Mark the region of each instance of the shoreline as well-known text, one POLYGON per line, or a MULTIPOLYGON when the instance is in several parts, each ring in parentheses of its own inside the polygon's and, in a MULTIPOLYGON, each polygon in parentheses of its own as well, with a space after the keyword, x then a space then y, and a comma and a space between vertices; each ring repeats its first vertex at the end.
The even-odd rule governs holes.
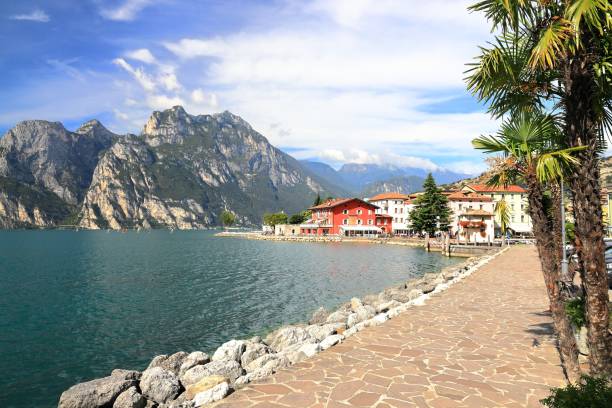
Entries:
POLYGON ((366 295, 361 299, 353 298, 331 312, 319 307, 307 322, 283 326, 271 332, 263 339, 257 336, 247 340, 231 340, 223 344, 211 355, 201 351, 188 353, 180 351, 171 355, 156 355, 144 371, 114 369, 109 376, 74 385, 62 393, 58 406, 62 408, 73 408, 90 406, 183 408, 199 407, 220 400, 248 383, 269 377, 276 372, 315 355, 341 342, 352 335, 368 327, 379 325, 413 307, 422 305, 433 295, 440 293, 469 275, 507 249, 501 249, 493 253, 467 259, 463 262, 422 276, 388 288, 376 294, 366 295))

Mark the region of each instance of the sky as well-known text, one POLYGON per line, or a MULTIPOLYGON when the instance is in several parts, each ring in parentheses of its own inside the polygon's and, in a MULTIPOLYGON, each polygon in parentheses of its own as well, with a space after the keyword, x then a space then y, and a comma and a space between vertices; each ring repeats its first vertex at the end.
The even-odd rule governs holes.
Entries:
POLYGON ((433 170, 442 168, 474 175, 485 169, 481 154, 471 148, 471 138, 494 132, 497 124, 465 89, 465 68, 490 37, 490 28, 483 15, 466 11, 473 0, 273 0, 263 1, 217 0, 24 0, 0 2, 0 134, 24 119, 42 119, 63 122, 68 129, 75 129, 86 120, 96 118, 116 133, 139 133, 151 112, 181 105, 191 114, 207 114, 228 110, 242 117, 274 144, 297 158, 319 160, 337 166, 347 162, 389 164, 433 170))

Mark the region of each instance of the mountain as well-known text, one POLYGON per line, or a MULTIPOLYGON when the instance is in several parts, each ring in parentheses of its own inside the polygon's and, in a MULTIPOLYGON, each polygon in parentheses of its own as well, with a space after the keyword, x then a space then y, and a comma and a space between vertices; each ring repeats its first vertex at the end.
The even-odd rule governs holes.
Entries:
POLYGON ((274 147, 241 118, 228 112, 212 115, 190 115, 180 106, 161 112, 154 112, 139 135, 116 136, 95 121, 88 122, 75 132, 69 132, 59 123, 32 121, 20 123, 0 140, 0 226, 7 228, 30 226, 47 227, 73 221, 86 228, 165 227, 187 229, 219 225, 219 214, 226 209, 235 212, 240 225, 258 225, 264 212, 284 210, 289 213, 301 211, 311 203, 316 195, 337 195, 336 187, 305 168, 296 160, 274 147))
POLYGON ((0 226, 11 228, 33 225, 40 226, 48 226, 62 223, 78 211, 78 206, 83 199, 91 181, 100 153, 111 145, 116 136, 103 127, 98 121, 92 121, 85 124, 75 132, 69 132, 60 122, 34 121, 25 121, 20 123, 6 133, 0 140, 0 226))
POLYGON ((421 191, 423 186, 424 178, 416 176, 399 176, 382 181, 378 181, 367 184, 361 194, 364 197, 371 197, 381 193, 392 192, 396 192, 404 194, 408 194, 421 191))
MULTIPOLYGON (((418 191, 422 186, 422 182, 428 174, 428 170, 390 165, 368 164, 349 163, 345 164, 337 171, 327 164, 312 161, 302 160, 302 164, 320 177, 334 185, 343 187, 353 195, 366 196, 383 192, 400 191, 405 193, 418 191)), ((431 171, 438 184, 444 184, 464 179, 470 176, 443 169, 431 171)))

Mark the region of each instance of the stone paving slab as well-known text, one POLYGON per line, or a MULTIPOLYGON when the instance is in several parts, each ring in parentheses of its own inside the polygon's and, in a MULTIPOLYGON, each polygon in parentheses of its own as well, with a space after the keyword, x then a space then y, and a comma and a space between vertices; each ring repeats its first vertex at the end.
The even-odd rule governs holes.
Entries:
POLYGON ((535 248, 527 246, 513 247, 444 292, 434 296, 423 306, 417 306, 379 326, 367 328, 344 341, 312 358, 281 371, 261 382, 251 384, 216 404, 216 408, 238 407, 243 408, 305 407, 320 408, 364 407, 390 408, 399 407, 539 407, 539 400, 548 395, 549 388, 564 385, 559 358, 551 336, 552 329, 545 289, 535 248))

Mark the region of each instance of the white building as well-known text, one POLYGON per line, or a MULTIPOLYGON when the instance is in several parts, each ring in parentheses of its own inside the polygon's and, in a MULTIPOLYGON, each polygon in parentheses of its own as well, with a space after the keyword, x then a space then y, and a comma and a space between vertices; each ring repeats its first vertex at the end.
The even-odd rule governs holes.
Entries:
POLYGON ((397 235, 407 234, 410 230, 410 226, 409 215, 414 205, 410 199, 410 196, 399 193, 382 193, 365 200, 379 207, 376 211, 376 215, 388 215, 392 217, 392 232, 397 235))
POLYGON ((469 191, 458 191, 448 195, 449 205, 451 209, 451 232, 461 243, 488 243, 493 241, 495 236, 494 202, 491 197, 469 191))
MULTIPOLYGON (((472 192, 487 196, 493 200, 493 205, 504 199, 510 208, 510 218, 509 227, 514 233, 523 235, 532 233, 532 223, 527 211, 528 206, 527 191, 523 187, 516 185, 501 186, 497 187, 492 187, 482 184, 469 184, 463 187, 462 191, 472 192)), ((497 226, 499 227, 500 221, 499 217, 495 216, 497 226)))

